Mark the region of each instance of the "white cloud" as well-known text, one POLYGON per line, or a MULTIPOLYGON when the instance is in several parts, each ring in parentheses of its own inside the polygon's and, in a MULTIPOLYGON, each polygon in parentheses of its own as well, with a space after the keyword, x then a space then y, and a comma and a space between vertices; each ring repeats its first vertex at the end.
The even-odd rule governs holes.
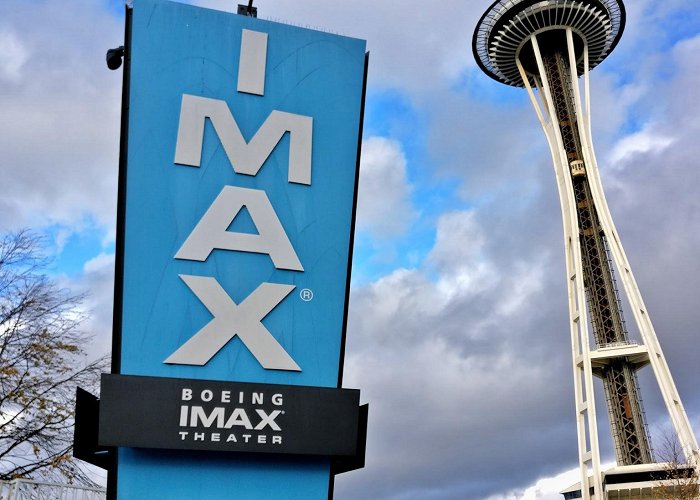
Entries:
POLYGON ((71 288, 79 292, 86 292, 87 294, 82 306, 89 316, 84 325, 85 330, 94 335, 94 339, 89 348, 89 353, 94 357, 111 352, 111 345, 114 279, 114 255, 101 254, 85 263, 84 272, 71 283, 71 288))
POLYGON ((70 278, 62 275, 59 280, 62 287, 68 289, 75 294, 85 294, 80 309, 86 318, 82 325, 82 329, 93 337, 91 344, 84 347, 90 358, 95 358, 111 352, 111 345, 113 301, 114 281, 114 254, 101 253, 84 262, 82 273, 70 278))
MULTIPOLYGON (((579 468, 574 468, 549 477, 539 478, 535 483, 521 491, 513 491, 488 497, 486 500, 561 500, 562 496, 559 492, 581 481, 579 468)), ((614 466, 614 462, 602 464, 602 469, 606 470, 614 466)))
POLYGON ((674 138, 652 132, 652 127, 648 126, 642 130, 626 136, 619 140, 610 153, 610 159, 609 164, 613 167, 621 168, 620 163, 627 164, 634 161, 635 157, 641 153, 660 154, 674 143, 674 138))
POLYGON ((429 261, 441 272, 437 285, 438 290, 447 297, 452 297, 461 293, 475 294, 493 285, 495 271, 489 262, 484 259, 484 239, 483 230, 479 225, 473 212, 465 211, 457 211, 442 215, 438 220, 436 242, 428 257, 429 261))
POLYGON ((108 271, 112 271, 114 266, 115 260, 115 254, 110 254, 102 253, 84 263, 83 269, 85 273, 90 273, 101 272, 106 269, 108 271))
POLYGON ((22 70, 29 56, 27 49, 17 35, 11 31, 6 31, 0 28, 0 78, 12 83, 20 82, 22 70))
POLYGON ((416 218, 417 212, 410 199, 412 189, 407 179, 405 155, 398 141, 380 137, 372 137, 363 141, 360 175, 357 216, 358 229, 368 231, 374 238, 386 239, 403 234, 416 218))

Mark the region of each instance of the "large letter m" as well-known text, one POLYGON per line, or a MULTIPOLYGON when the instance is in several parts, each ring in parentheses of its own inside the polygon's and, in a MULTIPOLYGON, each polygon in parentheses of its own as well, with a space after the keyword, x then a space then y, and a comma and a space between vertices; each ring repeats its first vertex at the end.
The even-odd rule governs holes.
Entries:
POLYGON ((290 132, 290 143, 288 181, 293 183, 311 185, 312 117, 273 110, 249 142, 245 141, 232 113, 225 101, 183 94, 174 163, 189 166, 200 167, 205 121, 209 117, 235 173, 255 176, 286 132, 290 132))

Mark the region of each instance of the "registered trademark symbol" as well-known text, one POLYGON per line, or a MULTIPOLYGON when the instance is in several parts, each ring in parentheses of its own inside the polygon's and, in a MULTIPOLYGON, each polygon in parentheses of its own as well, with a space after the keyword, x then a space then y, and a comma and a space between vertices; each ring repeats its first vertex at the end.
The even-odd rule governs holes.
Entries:
POLYGON ((314 296, 313 291, 307 288, 305 288, 301 290, 299 295, 302 300, 307 302, 312 300, 314 296))

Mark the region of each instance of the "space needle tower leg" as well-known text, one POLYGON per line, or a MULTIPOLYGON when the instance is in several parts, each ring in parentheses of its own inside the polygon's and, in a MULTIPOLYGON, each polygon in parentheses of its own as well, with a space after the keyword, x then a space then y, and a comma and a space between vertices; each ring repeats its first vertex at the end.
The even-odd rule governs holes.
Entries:
POLYGON ((621 0, 497 0, 482 17, 474 35, 474 53, 481 68, 491 77, 504 83, 526 89, 549 144, 560 198, 565 244, 570 328, 582 498, 607 498, 601 468, 594 391, 594 377, 601 378, 618 467, 639 470, 654 461, 639 392, 636 371, 651 364, 680 445, 689 464, 698 466, 698 445, 674 384, 613 222, 604 196, 592 143, 588 71, 605 58, 617 43, 624 27, 624 7, 621 0), (630 342, 621 306, 616 271, 628 302, 642 342, 630 342), (582 99, 578 79, 582 74, 585 92, 582 99))
MULTIPOLYGON (((579 467, 582 479, 582 498, 590 498, 590 491, 603 491, 597 430, 596 412, 593 388, 593 373, 590 356, 589 334, 585 294, 584 279, 575 197, 570 179, 569 162, 562 132, 558 124, 566 119, 557 116, 556 109, 566 107, 556 102, 536 36, 532 35, 529 41, 533 49, 539 75, 537 82, 543 106, 538 101, 529 82, 529 79, 519 59, 516 63, 523 82, 548 141, 552 157, 559 194, 562 213, 566 259, 569 312, 569 320, 572 349, 579 457, 579 467)), ((557 89, 557 97, 561 97, 560 89, 557 89)), ((557 75, 557 84, 562 76, 557 75)))
MULTIPOLYGON (((603 191, 591 138, 591 133, 587 46, 584 46, 584 80, 586 111, 583 110, 575 71, 571 72, 572 89, 575 97, 576 115, 581 117, 579 123, 584 165, 589 165, 587 179, 591 199, 597 212, 601 234, 614 266, 619 272, 623 290, 630 304, 634 321, 638 328, 646 355, 627 356, 623 350, 617 355, 611 355, 599 359, 610 359, 621 358, 634 372, 647 363, 651 365, 670 418, 686 460, 690 463, 698 463, 698 444, 688 419, 648 314, 610 213, 603 191)), ((575 67, 572 30, 567 29, 567 37, 570 67, 575 67)), ((632 463, 652 461, 651 451, 649 455, 637 456, 628 462, 632 463)), ((606 338, 607 344, 601 339, 595 339, 600 348, 611 343, 606 338)), ((605 386, 606 380, 603 375, 605 390, 618 390, 614 385, 605 386)), ((621 341, 624 344, 631 345, 625 334, 621 341)), ((625 431, 621 430, 616 435, 624 437, 625 431)), ((636 390, 636 376, 631 390, 636 390)), ((631 453, 623 447, 623 454, 631 453)), ((625 462, 624 458, 618 457, 618 461, 625 462)), ((626 333, 623 323, 623 334, 626 333)), ((596 353, 600 355, 602 350, 596 353)))

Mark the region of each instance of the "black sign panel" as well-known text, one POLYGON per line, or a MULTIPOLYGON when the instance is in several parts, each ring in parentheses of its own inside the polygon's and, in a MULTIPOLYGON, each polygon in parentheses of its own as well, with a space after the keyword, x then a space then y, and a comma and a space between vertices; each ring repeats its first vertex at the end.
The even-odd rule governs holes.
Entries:
POLYGON ((103 374, 102 378, 100 409, 99 444, 105 446, 295 454, 335 456, 350 456, 356 454, 359 410, 359 390, 267 384, 229 382, 103 374))

